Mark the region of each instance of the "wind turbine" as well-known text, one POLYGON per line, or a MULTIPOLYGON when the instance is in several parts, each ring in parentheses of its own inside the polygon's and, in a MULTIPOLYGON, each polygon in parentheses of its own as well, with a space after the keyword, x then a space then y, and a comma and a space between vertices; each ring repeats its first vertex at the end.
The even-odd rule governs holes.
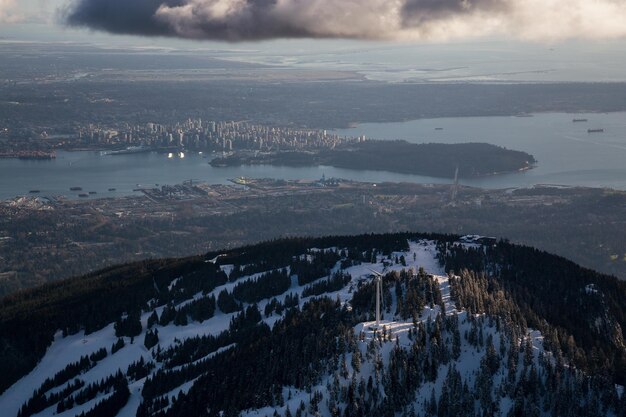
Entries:
POLYGON ((381 286, 383 274, 372 269, 367 268, 374 274, 375 279, 376 289, 376 327, 379 328, 380 326, 380 316, 381 286))

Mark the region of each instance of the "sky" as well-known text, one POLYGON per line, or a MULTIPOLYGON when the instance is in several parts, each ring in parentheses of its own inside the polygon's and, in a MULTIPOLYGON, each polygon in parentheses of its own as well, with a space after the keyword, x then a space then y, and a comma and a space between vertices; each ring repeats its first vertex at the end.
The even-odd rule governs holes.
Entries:
POLYGON ((439 42, 497 37, 539 42, 556 42, 571 39, 613 39, 626 37, 626 0, 0 0, 0 24, 25 23, 42 23, 91 29, 110 33, 234 42, 266 40, 286 38, 327 39, 354 39, 423 42, 439 42))
POLYGON ((208 54, 229 54, 239 60, 304 68, 325 68, 366 71, 370 78, 398 81, 406 79, 452 81, 625 81, 626 74, 626 0, 296 0, 0 0, 0 41, 9 42, 35 41, 92 44, 101 47, 120 47, 202 51, 208 54))
POLYGON ((51 22, 113 33, 236 42, 266 40, 281 38, 352 39, 435 42, 496 36, 539 42, 552 42, 570 39, 613 39, 626 37, 626 0, 0 0, 0 22, 51 22))

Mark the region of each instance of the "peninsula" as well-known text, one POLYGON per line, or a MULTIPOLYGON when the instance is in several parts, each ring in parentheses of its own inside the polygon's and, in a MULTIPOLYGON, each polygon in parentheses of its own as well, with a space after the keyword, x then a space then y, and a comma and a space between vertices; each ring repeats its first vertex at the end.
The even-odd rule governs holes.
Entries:
POLYGON ((326 148, 318 150, 296 150, 261 152, 238 151, 230 155, 213 159, 209 163, 215 167, 250 165, 315 166, 322 165, 355 170, 372 170, 446 178, 454 178, 457 167, 459 177, 468 178, 523 171, 531 168, 537 163, 533 156, 525 152, 512 150, 486 143, 473 143, 443 144, 435 143, 415 144, 404 141, 369 140, 357 143, 349 143, 330 149, 326 148))

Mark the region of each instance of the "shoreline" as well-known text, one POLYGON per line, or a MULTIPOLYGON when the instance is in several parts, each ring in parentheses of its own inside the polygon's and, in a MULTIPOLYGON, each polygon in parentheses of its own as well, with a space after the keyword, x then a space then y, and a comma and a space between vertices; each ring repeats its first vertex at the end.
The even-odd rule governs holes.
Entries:
POLYGON ((507 174, 522 173, 537 166, 537 159, 527 152, 519 151, 488 143, 479 142, 446 144, 440 143, 412 143, 401 140, 382 140, 374 139, 331 149, 323 149, 312 151, 297 150, 291 151, 274 151, 264 154, 253 153, 245 150, 239 151, 229 156, 212 159, 209 164, 216 168, 265 165, 301 168, 328 166, 338 169, 345 169, 355 171, 380 171, 395 174, 420 176, 451 180, 457 179, 470 180, 507 174))
MULTIPOLYGON (((356 129, 364 125, 377 124, 396 124, 423 121, 449 119, 456 119, 507 118, 528 118, 549 115, 557 115, 561 114, 570 116, 585 115, 612 115, 621 113, 626 115, 626 108, 621 110, 599 111, 588 110, 572 111, 553 111, 507 114, 475 115, 467 115, 451 116, 447 115, 410 118, 406 118, 397 120, 371 121, 352 121, 340 127, 332 127, 327 129, 332 132, 341 131, 352 129, 356 129)), ((622 84, 626 84, 625 80, 622 84)))
MULTIPOLYGON (((238 177, 229 179, 224 183, 210 183, 206 181, 198 181, 197 185, 204 187, 231 186, 243 186, 255 189, 257 183, 282 183, 286 186, 304 187, 318 190, 348 187, 389 187, 406 186, 426 190, 448 188, 454 187, 454 183, 421 183, 401 181, 382 181, 376 182, 337 178, 328 179, 338 184, 333 186, 325 186, 321 184, 319 179, 307 178, 284 180, 273 178, 260 178, 238 177)), ((151 193, 160 187, 147 187, 132 190, 132 193, 127 193, 115 195, 106 195, 98 194, 90 195, 86 198, 82 198, 77 195, 61 194, 45 194, 44 190, 36 194, 26 193, 6 198, 0 198, 0 203, 17 202, 33 202, 45 200, 51 203, 84 204, 107 201, 130 200, 148 198, 151 193)), ((606 191, 618 193, 626 193, 626 191, 609 187, 595 187, 576 185, 545 183, 539 183, 527 186, 519 187, 486 188, 478 186, 459 184, 460 188, 487 193, 495 193, 517 191, 527 191, 544 189, 577 190, 591 192, 606 191)), ((184 182, 166 186, 174 188, 184 186, 184 182)))
MULTIPOLYGON (((264 166, 298 168, 317 168, 327 166, 338 169, 343 169, 358 172, 370 171, 404 175, 410 175, 428 177, 445 180, 454 180, 454 177, 439 176, 427 174, 421 174, 402 171, 393 171, 373 168, 368 170, 364 170, 360 169, 334 165, 330 164, 315 164, 307 165, 271 163, 251 163, 248 161, 233 164, 217 162, 216 164, 209 164, 215 168, 257 167, 264 166)), ((536 164, 530 166, 508 171, 501 171, 476 175, 470 176, 463 176, 459 175, 459 180, 470 180, 488 178, 516 174, 521 174, 536 168, 536 164)), ((415 182, 415 184, 426 184, 428 183, 415 182)))

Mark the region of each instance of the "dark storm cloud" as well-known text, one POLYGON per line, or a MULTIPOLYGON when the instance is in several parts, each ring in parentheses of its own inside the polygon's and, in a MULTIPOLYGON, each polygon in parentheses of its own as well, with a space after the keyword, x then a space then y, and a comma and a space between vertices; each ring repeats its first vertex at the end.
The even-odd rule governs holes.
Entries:
POLYGON ((413 27, 439 20, 446 19, 452 16, 461 16, 481 12, 492 14, 504 12, 508 7, 509 1, 505 0, 406 0, 402 12, 402 16, 405 26, 409 27, 413 27))
POLYGON ((248 0, 243 2, 215 1, 157 0, 78 0, 64 10, 65 22, 71 26, 82 26, 97 30, 120 34, 130 34, 150 36, 163 36, 237 41, 274 38, 309 37, 314 36, 302 27, 294 27, 288 19, 280 19, 272 15, 275 10, 276 0, 248 0), (216 5, 221 3, 225 5, 240 3, 241 7, 226 15, 207 14, 207 6, 216 5))
POLYGON ((310 37, 317 38, 391 39, 412 40, 441 40, 499 34, 528 39, 547 40, 570 38, 605 38, 626 36, 626 25, 622 22, 626 12, 626 0, 500 0, 74 0, 63 12, 65 22, 72 26, 80 26, 113 33, 233 41, 310 37))
MULTIPOLYGON (((90 0, 88 1, 80 1, 68 7, 65 12, 65 19, 67 24, 75 26, 85 26, 97 30, 101 30, 114 33, 145 35, 165 35, 170 30, 166 24, 155 18, 156 11, 164 2, 160 0, 90 0)), ((182 1, 169 0, 168 3, 172 6, 182 5, 182 1)))

